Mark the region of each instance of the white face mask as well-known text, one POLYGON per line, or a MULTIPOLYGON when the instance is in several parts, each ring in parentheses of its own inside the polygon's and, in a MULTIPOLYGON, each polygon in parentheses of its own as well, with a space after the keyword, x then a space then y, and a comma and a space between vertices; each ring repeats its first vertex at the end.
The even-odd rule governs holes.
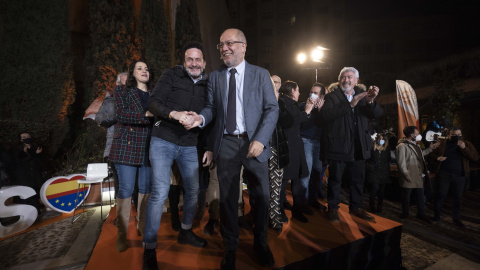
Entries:
POLYGON ((385 144, 385 140, 379 140, 378 143, 380 145, 384 145, 385 144))
POLYGON ((416 136, 415 140, 417 141, 421 141, 422 139, 422 135, 420 134, 416 136))

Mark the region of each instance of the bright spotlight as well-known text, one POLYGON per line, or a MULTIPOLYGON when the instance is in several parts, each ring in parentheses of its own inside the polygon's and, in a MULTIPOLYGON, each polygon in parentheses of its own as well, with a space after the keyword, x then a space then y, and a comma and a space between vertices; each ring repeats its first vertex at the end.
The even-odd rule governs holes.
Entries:
POLYGON ((324 54, 323 50, 316 48, 318 49, 314 49, 311 54, 312 60, 315 62, 320 62, 324 55, 324 54))
POLYGON ((307 58, 305 53, 299 53, 297 56, 297 61, 301 64, 302 64, 306 61, 306 57, 307 58))

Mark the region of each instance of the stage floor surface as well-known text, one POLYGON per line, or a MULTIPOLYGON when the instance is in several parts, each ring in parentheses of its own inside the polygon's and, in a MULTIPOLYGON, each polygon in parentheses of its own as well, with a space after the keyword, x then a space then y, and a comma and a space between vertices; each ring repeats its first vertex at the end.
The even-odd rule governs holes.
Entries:
MULTIPOLYGON (((347 205, 341 204, 339 213, 340 223, 331 223, 323 211, 315 211, 314 215, 308 216, 309 222, 303 223, 291 218, 291 211, 285 211, 290 221, 284 224, 283 232, 279 233, 271 229, 268 230, 268 241, 275 259, 275 266, 261 268, 256 262, 256 258, 253 250, 253 234, 251 230, 240 229, 240 243, 236 255, 236 269, 263 269, 296 268, 289 267, 309 258, 372 236, 393 229, 401 231, 402 224, 373 214, 377 222, 371 223, 349 214, 347 205)), ((178 233, 171 229, 170 213, 163 213, 157 240, 158 242, 156 251, 159 269, 219 269, 223 254, 223 245, 219 230, 216 235, 208 236, 203 234, 203 228, 208 220, 207 210, 205 215, 198 228, 194 228, 194 232, 208 241, 208 245, 204 248, 199 248, 178 244, 176 240, 178 233)), ((127 237, 129 248, 121 254, 114 248, 117 230, 113 223, 116 216, 116 209, 112 208, 109 217, 105 222, 102 231, 86 269, 90 270, 99 269, 141 269, 143 250, 141 237, 137 235, 135 213, 132 207, 127 237)), ((247 209, 248 202, 247 198, 245 204, 247 209)))

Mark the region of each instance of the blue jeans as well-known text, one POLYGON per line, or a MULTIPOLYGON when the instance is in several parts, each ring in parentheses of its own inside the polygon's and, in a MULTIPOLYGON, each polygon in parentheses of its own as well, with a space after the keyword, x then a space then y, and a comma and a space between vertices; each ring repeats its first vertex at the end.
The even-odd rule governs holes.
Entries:
POLYGON ((185 191, 183 209, 182 228, 187 229, 191 228, 196 208, 199 190, 199 166, 196 146, 180 146, 153 136, 150 145, 150 161, 152 165, 153 173, 152 191, 147 206, 145 228, 143 241, 145 244, 145 248, 150 249, 156 248, 157 234, 160 224, 162 213, 162 209, 169 192, 171 168, 174 160, 176 161, 182 178, 184 191, 185 191))
POLYGON ((322 183, 321 175, 322 169, 322 163, 319 158, 320 154, 320 140, 313 140, 305 138, 302 138, 303 141, 306 160, 308 167, 308 176, 303 178, 298 181, 298 188, 293 188, 291 192, 297 192, 301 194, 295 194, 294 197, 299 198, 299 202, 293 202, 302 205, 307 205, 307 198, 315 200, 314 198, 309 198, 309 182, 311 181, 317 186, 322 183))
POLYGON ((120 199, 126 199, 131 197, 134 191, 136 175, 138 169, 138 183, 139 193, 145 194, 150 193, 151 187, 152 171, 152 167, 145 165, 149 162, 145 159, 144 164, 140 166, 136 166, 120 164, 114 164, 117 171, 118 179, 119 184, 118 193, 116 197, 120 199))

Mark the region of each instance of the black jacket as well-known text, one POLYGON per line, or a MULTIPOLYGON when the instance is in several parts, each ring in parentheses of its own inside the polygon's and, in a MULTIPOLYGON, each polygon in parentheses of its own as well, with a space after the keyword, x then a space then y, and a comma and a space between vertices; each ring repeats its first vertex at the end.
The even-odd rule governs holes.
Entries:
POLYGON ((168 69, 163 72, 152 93, 149 100, 149 111, 156 117, 152 135, 181 146, 197 146, 198 127, 187 131, 177 120, 169 118, 170 111, 192 111, 199 113, 204 108, 207 94, 207 75, 202 75, 202 78, 196 83, 193 82, 192 78, 188 75, 183 66, 179 65, 171 69, 168 69))
POLYGON ((288 127, 283 127, 287 138, 289 150, 290 164, 284 168, 284 174, 283 179, 300 179, 308 175, 308 166, 306 160, 303 142, 300 133, 300 125, 307 120, 307 115, 305 111, 301 111, 297 102, 286 96, 281 96, 278 103, 284 102, 286 106, 280 105, 281 114, 286 113, 293 118, 292 124, 288 127))
POLYGON ((278 162, 278 169, 283 168, 290 164, 289 148, 287 138, 284 129, 292 125, 293 121, 293 116, 288 113, 285 108, 285 103, 281 98, 278 103, 280 108, 278 121, 275 129, 272 135, 271 146, 277 148, 278 162))
MULTIPOLYGON (((353 111, 345 95, 341 89, 338 87, 325 96, 325 102, 321 112, 324 122, 325 131, 323 137, 323 142, 326 147, 322 147, 322 152, 321 159, 325 161, 329 159, 343 161, 353 161, 355 158, 355 132, 358 136, 359 147, 357 155, 364 159, 370 158, 370 152, 373 146, 373 143, 370 135, 369 120, 379 118, 382 113, 382 109, 375 100, 372 104, 367 104, 366 98, 361 99, 357 104, 353 111), (358 124, 355 126, 354 121, 358 124)), ((366 91, 355 86, 355 96, 366 91)))
POLYGON ((367 160, 366 165, 366 177, 367 181, 371 183, 384 184, 391 183, 390 176, 390 170, 391 150, 388 145, 385 150, 381 151, 373 149, 372 150, 370 159, 367 160))

